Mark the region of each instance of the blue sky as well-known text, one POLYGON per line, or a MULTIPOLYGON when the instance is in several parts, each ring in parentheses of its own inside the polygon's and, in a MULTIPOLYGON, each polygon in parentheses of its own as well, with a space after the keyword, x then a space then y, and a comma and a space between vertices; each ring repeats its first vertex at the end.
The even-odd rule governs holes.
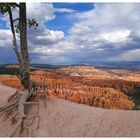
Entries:
MULTIPOLYGON (((57 12, 55 13, 56 17, 56 18, 45 23, 48 29, 49 28, 53 30, 62 30, 67 36, 68 32, 68 31, 77 20, 72 18, 72 14, 71 16, 72 13, 64 13, 57 12)), ((93 3, 84 3, 86 4, 82 3, 55 3, 53 4, 54 8, 66 8, 75 10, 77 12, 82 12, 90 10, 93 8, 93 3)))
POLYGON ((53 6, 56 8, 67 8, 75 10, 81 12, 91 10, 93 7, 93 3, 53 3, 53 6))
MULTIPOLYGON (((140 24, 140 4, 130 3, 117 3, 113 4, 109 3, 58 3, 27 3, 27 14, 28 18, 35 18, 39 22, 39 26, 36 30, 32 29, 28 29, 28 40, 29 52, 31 60, 31 63, 38 63, 61 64, 68 64, 87 63, 91 63, 95 61, 140 61, 140 24)), ((12 48, 12 37, 9 25, 8 15, 4 16, 0 15, 0 49, 3 51, 0 51, 0 63, 16 63, 16 58, 14 52, 12 48)), ((18 16, 18 11, 13 9, 13 14, 16 19, 18 16)), ((17 33, 17 40, 19 37, 17 33)))
MULTIPOLYGON (((8 29, 6 25, 6 22, 1 19, 0 18, 0 29, 8 29)), ((2 19, 3 15, 1 13, 0 16, 2 19)))

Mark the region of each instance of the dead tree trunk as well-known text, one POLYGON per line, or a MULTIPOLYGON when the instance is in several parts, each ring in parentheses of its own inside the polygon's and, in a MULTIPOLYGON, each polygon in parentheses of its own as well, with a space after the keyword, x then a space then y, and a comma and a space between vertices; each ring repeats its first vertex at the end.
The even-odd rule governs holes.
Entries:
POLYGON ((8 12, 10 21, 10 25, 13 38, 13 47, 19 64, 20 74, 20 79, 21 83, 25 89, 29 89, 30 85, 30 66, 28 50, 27 41, 27 26, 26 9, 26 3, 22 3, 18 4, 14 3, 0 3, 0 11, 3 15, 4 14, 8 12), (20 40, 20 45, 21 51, 19 52, 16 41, 16 36, 14 26, 14 22, 16 19, 13 20, 12 9, 13 8, 14 8, 17 7, 19 8, 19 24, 20 40))
POLYGON ((20 3, 19 14, 19 18, 20 16, 19 20, 20 36, 21 53, 22 63, 23 66, 21 70, 20 71, 21 84, 23 85, 25 89, 29 89, 30 85, 30 66, 29 57, 27 43, 27 25, 26 10, 26 4, 24 3, 20 3))
POLYGON ((19 54, 17 46, 16 36, 14 28, 13 17, 10 5, 8 9, 8 10, 10 22, 11 31, 13 36, 13 48, 15 52, 19 65, 20 69, 22 68, 22 61, 20 56, 20 52, 19 54))
MULTIPOLYGON (((26 9, 26 5, 25 3, 21 3, 18 5, 19 9, 19 23, 20 43, 20 47, 21 49, 19 53, 16 41, 16 36, 14 28, 14 22, 12 14, 11 8, 15 7, 15 5, 11 3, 0 3, 0 12, 2 11, 3 14, 7 12, 8 12, 9 16, 11 29, 13 37, 13 47, 16 54, 17 59, 19 64, 20 72, 20 77, 21 83, 24 87, 26 89, 25 92, 21 93, 17 92, 8 99, 9 103, 6 105, 2 107, 0 107, 0 113, 4 113, 4 117, 11 120, 11 122, 17 121, 15 120, 18 119, 17 125, 12 130, 12 131, 9 136, 13 136, 19 131, 21 134, 25 128, 26 129, 27 129, 29 134, 27 135, 30 136, 31 136, 31 126, 37 116, 39 120, 40 123, 40 116, 38 115, 39 107, 38 108, 37 114, 36 114, 31 117, 28 116, 30 115, 26 112, 24 107, 25 105, 34 104, 39 106, 39 103, 37 102, 31 102, 35 100, 31 97, 35 97, 36 95, 37 94, 33 92, 33 88, 30 88, 30 66, 28 50, 27 41, 27 26, 26 9), (31 123, 24 122, 28 120, 31 120, 31 123)), ((38 127, 36 128, 39 128, 39 124, 38 122, 38 127)))

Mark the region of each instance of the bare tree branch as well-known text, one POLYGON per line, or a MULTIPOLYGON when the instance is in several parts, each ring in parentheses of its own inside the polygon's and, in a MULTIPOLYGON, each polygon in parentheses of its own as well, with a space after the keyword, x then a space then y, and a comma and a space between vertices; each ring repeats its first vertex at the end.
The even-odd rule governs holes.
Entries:
POLYGON ((18 20, 20 19, 18 18, 17 18, 12 21, 14 22, 18 20))

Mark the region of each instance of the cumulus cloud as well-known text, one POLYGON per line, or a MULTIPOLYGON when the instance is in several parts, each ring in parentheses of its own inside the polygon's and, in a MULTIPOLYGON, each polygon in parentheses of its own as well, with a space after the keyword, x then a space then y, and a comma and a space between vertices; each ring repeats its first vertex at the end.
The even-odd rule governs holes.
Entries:
MULTIPOLYGON (((46 53, 43 53, 43 58, 41 56, 41 60, 46 58, 48 60, 56 60, 50 62, 57 63, 61 60, 57 59, 54 59, 53 51, 55 54, 56 58, 60 58, 64 57, 68 59, 66 59, 62 62, 69 63, 85 63, 96 61, 114 61, 127 60, 128 55, 124 55, 129 51, 130 51, 139 47, 139 35, 140 35, 138 31, 134 25, 138 26, 137 22, 134 21, 133 20, 133 18, 130 13, 134 14, 133 11, 136 14, 139 13, 137 5, 136 6, 137 8, 135 9, 135 5, 131 6, 131 5, 127 4, 112 4, 96 4, 95 9, 91 10, 87 12, 81 13, 76 14, 74 18, 78 18, 79 22, 73 25, 73 26, 69 31, 69 35, 64 38, 59 42, 55 44, 54 44, 52 48, 46 47, 45 50, 46 53), (120 22, 126 22, 124 24, 127 22, 125 21, 124 21, 123 17, 127 17, 128 21, 133 21, 133 25, 134 26, 130 26, 132 23, 127 23, 129 25, 124 25, 120 24, 120 22), (126 11, 124 10, 118 10, 122 8, 124 9, 129 7, 133 7, 126 11), (55 53, 55 50, 61 50, 61 53, 55 53), (117 17, 117 10, 120 12, 117 17), (108 13, 107 19, 105 13, 108 13), (117 20, 117 23, 114 22, 114 20, 117 20), (47 52, 52 51, 52 54, 47 52), (105 21, 107 20, 111 19, 110 20, 112 21, 105 21)), ((138 55, 136 59, 139 57, 138 55)))
MULTIPOLYGON (((36 30, 32 28, 28 30, 28 42, 30 54, 31 53, 37 52, 34 50, 38 50, 38 56, 39 54, 40 56, 42 52, 43 54, 43 48, 47 48, 48 46, 58 42, 64 38, 64 32, 62 31, 46 29, 45 22, 49 21, 55 18, 55 12, 75 12, 70 9, 55 9, 52 4, 44 3, 27 3, 27 17, 31 19, 33 18, 39 23, 39 27, 36 30), (38 46, 40 46, 40 51, 39 50, 38 46), (37 49, 32 49, 32 48, 36 48, 37 49), (40 52, 40 54, 39 53, 40 52)), ((7 14, 4 16, 0 16, 1 20, 6 22, 9 29, 9 30, 0 29, 1 34, 0 35, 0 47, 5 47, 12 46, 12 35, 10 29, 9 22, 9 18, 7 14)), ((13 11, 13 15, 14 19, 18 18, 18 9, 14 9, 13 11)), ((17 34, 17 37, 19 37, 19 34, 17 34)), ((32 54, 31 57, 32 55, 34 59, 34 57, 32 54)), ((57 52, 56 50, 55 52, 57 52)), ((51 51, 50 53, 52 53, 51 51)))
POLYGON ((8 30, 0 29, 0 46, 2 47, 6 47, 11 46, 12 34, 10 30, 8 30))
POLYGON ((54 12, 54 8, 52 4, 44 3, 27 3, 27 12, 28 18, 34 18, 39 22, 44 23, 44 21, 48 21, 55 18, 54 12))
POLYGON ((29 41, 32 45, 32 47, 36 47, 36 45, 43 45, 45 46, 52 45, 60 41, 64 38, 64 32, 60 31, 57 31, 46 29, 44 31, 40 31, 40 29, 38 29, 34 32, 35 31, 29 31, 28 38, 29 36, 29 41))
POLYGON ((39 24, 38 28, 36 30, 34 29, 29 29, 28 31, 29 43, 30 43, 32 47, 36 47, 36 45, 42 45, 47 46, 52 44, 55 43, 59 42, 64 36, 64 35, 63 31, 57 31, 51 30, 46 28, 45 22, 49 21, 55 18, 55 9, 52 4, 44 3, 27 3, 27 12, 28 18, 35 18, 35 19, 39 24))
POLYGON ((129 28, 138 28, 136 27, 140 25, 138 23, 140 20, 140 18, 139 13, 140 15, 139 7, 140 5, 135 3, 106 3, 102 4, 95 4, 93 9, 87 12, 85 12, 81 14, 77 14, 76 18, 80 18, 79 19, 81 22, 81 24, 86 25, 93 27, 100 27, 100 29, 108 30, 113 29, 129 28), (135 27, 134 26, 135 23, 135 27))
POLYGON ((55 8, 55 12, 70 13, 73 13, 78 12, 76 10, 65 8, 55 8))
MULTIPOLYGON (((110 61, 133 60, 140 60, 139 50, 140 46, 140 12, 139 7, 140 9, 140 4, 126 3, 117 3, 113 4, 109 3, 102 3, 94 4, 94 8, 86 12, 78 12, 72 9, 60 8, 54 8, 52 4, 42 3, 37 3, 30 4, 30 2, 27 6, 27 13, 30 18, 34 17, 38 21, 40 26, 35 30, 31 28, 28 32, 28 39, 29 49, 32 59, 31 57, 33 63, 46 63, 61 64, 66 63, 64 64, 75 63, 91 63, 94 61, 110 61), (44 23, 56 18, 55 12, 72 13, 72 17, 76 22, 69 30, 66 36, 63 31, 48 29, 44 23)), ((10 39, 10 34, 5 33, 8 37, 7 41, 1 43, 1 40, 3 40, 2 36, 0 36, 0 43, 7 46, 10 39)))
POLYGON ((129 36, 131 31, 129 30, 117 30, 119 31, 107 32, 108 33, 104 32, 106 33, 101 33, 100 36, 111 43, 118 43, 122 42, 127 41, 127 40, 129 36))
POLYGON ((136 50, 140 47, 139 45, 140 39, 140 24, 139 26, 140 18, 140 14, 139 7, 140 9, 140 4, 132 4, 134 3, 129 4, 125 3, 113 4, 108 3, 106 4, 95 4, 94 9, 91 10, 87 12, 80 13, 76 13, 74 18, 79 20, 70 30, 70 35, 66 38, 67 42, 73 42, 70 44, 73 44, 74 48, 78 48, 78 50, 75 49, 75 53, 78 57, 75 56, 75 60, 77 60, 77 57, 82 62, 86 61, 85 60, 90 62, 95 61, 110 61, 131 60, 140 60, 140 56, 138 55, 134 55, 135 53, 138 54, 136 50))
POLYGON ((0 29, 0 63, 4 63, 2 64, 7 63, 15 63, 16 61, 15 55, 13 50, 12 41, 12 35, 11 30, 6 29, 8 30, 0 29))

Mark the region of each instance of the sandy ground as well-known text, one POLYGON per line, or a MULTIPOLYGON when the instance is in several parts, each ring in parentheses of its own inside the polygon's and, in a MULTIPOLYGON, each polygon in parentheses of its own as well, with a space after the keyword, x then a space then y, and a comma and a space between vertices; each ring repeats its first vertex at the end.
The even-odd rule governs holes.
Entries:
MULTIPOLYGON (((59 99, 51 99, 51 98, 48 100, 47 109, 44 105, 40 100, 40 109, 39 113, 41 117, 40 128, 35 132, 34 136, 39 137, 93 137, 112 136, 116 137, 117 136, 140 136, 140 111, 129 111, 111 110, 96 108, 85 105, 73 103, 71 102, 59 99)), ((6 102, 6 100, 9 96, 15 92, 15 89, 0 85, 0 102, 2 103, 6 102)), ((1 118, 0 123, 0 136, 7 136, 7 135, 13 127, 11 127, 10 123, 7 121, 3 121, 1 118)))

